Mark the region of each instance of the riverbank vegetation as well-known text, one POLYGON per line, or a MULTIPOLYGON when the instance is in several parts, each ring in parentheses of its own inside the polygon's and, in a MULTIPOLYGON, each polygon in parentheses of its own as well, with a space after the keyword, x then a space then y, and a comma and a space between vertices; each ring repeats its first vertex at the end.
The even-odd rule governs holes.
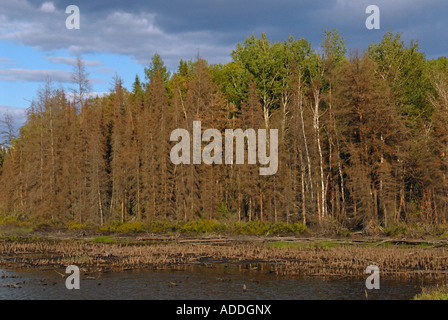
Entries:
POLYGON ((173 221, 164 220, 160 221, 155 220, 146 223, 141 221, 127 222, 123 223, 119 221, 111 222, 101 226, 87 223, 81 224, 71 220, 65 224, 48 221, 29 221, 17 220, 12 217, 0 218, 0 236, 23 236, 37 234, 47 234, 56 233, 94 235, 127 235, 137 237, 144 235, 177 236, 247 236, 272 237, 295 237, 300 238, 311 237, 326 237, 340 239, 356 239, 364 237, 378 240, 391 239, 404 239, 419 241, 430 240, 434 241, 448 239, 448 226, 443 224, 430 226, 415 224, 407 225, 403 223, 384 228, 379 228, 367 235, 362 232, 353 232, 345 228, 330 227, 324 230, 320 229, 311 229, 299 222, 294 224, 282 222, 273 223, 257 220, 249 222, 226 222, 215 220, 173 221))
POLYGON ((356 278, 365 278, 366 267, 373 264, 380 268, 382 279, 406 279, 417 278, 423 280, 446 279, 448 275, 448 252, 446 247, 424 247, 416 245, 411 248, 394 244, 385 245, 369 243, 350 243, 326 241, 293 242, 283 243, 260 239, 212 239, 208 238, 196 239, 137 239, 105 237, 75 240, 70 239, 62 240, 53 238, 29 240, 25 238, 0 239, 0 265, 4 268, 38 268, 54 270, 73 264, 90 271, 104 271, 182 269, 189 266, 200 265, 213 268, 220 264, 230 264, 244 266, 250 266, 251 270, 260 270, 284 276, 316 276, 340 279, 349 277, 356 278))
POLYGON ((145 80, 137 78, 128 90, 121 78, 116 76, 110 93, 102 97, 90 97, 87 73, 80 58, 76 67, 75 86, 71 95, 48 80, 29 107, 27 121, 16 136, 9 117, 2 122, 2 146, 0 150, 0 214, 24 224, 21 229, 61 226, 75 231, 93 229, 108 233, 150 233, 272 235, 298 235, 309 231, 346 237, 359 232, 366 236, 421 237, 430 234, 443 238, 447 236, 448 156, 448 61, 446 57, 427 59, 417 42, 405 43, 399 34, 387 32, 380 43, 372 43, 366 51, 347 51, 343 37, 335 30, 325 30, 322 44, 317 48, 305 39, 290 38, 281 42, 271 42, 264 33, 260 38, 253 36, 236 46, 230 63, 211 65, 199 57, 194 61, 180 61, 178 69, 171 74, 158 54, 145 70, 145 80), (275 176, 260 176, 255 165, 174 165, 170 160, 170 134, 174 129, 183 128, 191 132, 193 121, 202 121, 202 128, 231 129, 279 129, 279 170, 275 176))
POLYGON ((414 299, 415 300, 448 300, 448 285, 444 285, 442 286, 428 287, 424 287, 421 294, 417 295, 414 299))

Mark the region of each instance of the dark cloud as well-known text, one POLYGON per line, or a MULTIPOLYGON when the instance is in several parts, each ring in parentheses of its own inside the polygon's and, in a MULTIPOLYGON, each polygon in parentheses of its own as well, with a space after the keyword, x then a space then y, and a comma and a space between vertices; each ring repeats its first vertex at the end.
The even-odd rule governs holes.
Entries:
POLYGON ((337 28, 347 41, 347 45, 352 48, 366 48, 369 42, 380 40, 386 30, 401 31, 406 40, 419 39, 428 56, 445 55, 448 48, 448 35, 445 31, 447 24, 445 14, 448 9, 448 2, 444 0, 377 0, 375 4, 381 8, 381 31, 370 31, 365 28, 365 8, 372 3, 367 0, 329 0, 325 1, 305 0, 256 0, 251 1, 233 0, 151 0, 126 1, 108 0, 97 1, 75 0, 81 11, 81 30, 69 30, 65 29, 65 8, 75 2, 63 0, 45 1, 3 0, 0 18, 0 39, 8 39, 44 50, 69 49, 71 53, 102 52, 129 55, 142 64, 146 64, 155 52, 161 54, 168 66, 175 68, 180 58, 194 58, 199 48, 201 56, 212 62, 227 62, 234 45, 254 33, 258 35, 264 31, 271 40, 284 40, 291 34, 296 37, 306 37, 316 48, 321 41, 324 28, 337 28))

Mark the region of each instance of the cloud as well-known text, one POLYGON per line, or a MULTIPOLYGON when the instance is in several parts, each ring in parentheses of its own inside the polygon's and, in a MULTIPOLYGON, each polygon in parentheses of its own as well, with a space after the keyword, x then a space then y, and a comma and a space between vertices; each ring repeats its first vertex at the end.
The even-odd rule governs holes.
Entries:
POLYGON ((40 10, 47 13, 52 13, 56 11, 56 9, 53 3, 54 2, 44 2, 41 6, 40 10))
POLYGON ((297 38, 304 37, 312 42, 314 48, 320 44, 324 28, 337 28, 346 39, 348 47, 365 49, 370 41, 378 40, 386 30, 401 31, 406 40, 419 38, 424 49, 430 56, 448 51, 448 35, 445 31, 446 21, 444 14, 448 9, 448 2, 444 0, 399 0, 395 1, 377 0, 375 4, 381 8, 381 32, 369 31, 365 28, 365 8, 372 3, 368 0, 328 0, 324 1, 306 0, 259 0, 255 1, 227 0, 182 0, 158 1, 137 0, 125 2, 114 0, 103 0, 97 1, 77 0, 76 5, 80 8, 81 30, 67 30, 65 26, 65 7, 71 3, 65 0, 46 1, 36 6, 25 0, 3 0, 0 16, 0 39, 6 39, 47 51, 68 49, 72 55, 98 52, 129 55, 142 64, 147 64, 154 53, 159 53, 170 68, 176 68, 180 59, 194 59, 199 49, 200 55, 212 63, 230 61, 230 55, 236 44, 252 34, 266 32, 270 40, 284 40, 291 34, 297 38))
MULTIPOLYGON (((42 82, 45 78, 55 82, 68 83, 74 83, 71 71, 56 70, 48 69, 27 69, 11 68, 9 69, 0 69, 0 79, 7 81, 21 81, 42 82)), ((92 83, 100 83, 104 80, 96 79, 88 79, 92 83)))
POLYGON ((147 64, 154 53, 158 53, 162 56, 169 67, 175 68, 181 58, 186 59, 194 59, 199 49, 200 55, 212 62, 217 62, 229 59, 229 55, 235 44, 225 39, 229 36, 224 33, 216 33, 211 30, 198 28, 186 29, 180 32, 168 32, 162 29, 158 24, 159 15, 151 12, 149 7, 138 12, 128 12, 124 9, 111 10, 109 5, 104 6, 105 10, 86 10, 87 3, 80 1, 79 5, 81 13, 81 30, 67 30, 65 26, 65 20, 67 16, 59 5, 55 2, 58 9, 57 14, 48 14, 37 8, 33 11, 33 7, 26 1, 19 1, 24 10, 19 15, 18 10, 19 4, 12 4, 11 0, 7 0, 3 8, 6 15, 0 15, 0 38, 31 46, 40 50, 49 51, 63 49, 69 49, 70 53, 74 55, 87 53, 102 52, 133 56, 136 61, 142 64, 147 64), (13 11, 16 15, 8 13, 13 11))
MULTIPOLYGON (((72 66, 76 66, 77 64, 77 60, 76 58, 57 56, 48 56, 50 57, 46 57, 46 59, 53 63, 58 64, 67 64, 72 66)), ((95 66, 101 66, 103 65, 101 61, 93 60, 85 60, 83 59, 82 61, 86 67, 95 66)))
MULTIPOLYGON (((89 93, 85 93, 85 97, 89 99, 91 98, 102 97, 106 96, 110 94, 110 92, 87 92, 89 93)), ((66 94, 65 95, 68 100, 72 100, 74 97, 74 93, 68 91, 64 93, 66 94)))
POLYGON ((10 114, 12 117, 14 124, 15 127, 17 128, 25 124, 27 117, 26 113, 26 109, 15 107, 10 106, 0 105, 0 119, 3 120, 5 114, 10 114))
POLYGON ((54 81, 66 83, 74 82, 71 80, 72 75, 70 71, 54 70, 44 70, 22 69, 12 69, 0 69, 0 79, 10 81, 33 81, 40 82, 44 79, 48 78, 54 81))

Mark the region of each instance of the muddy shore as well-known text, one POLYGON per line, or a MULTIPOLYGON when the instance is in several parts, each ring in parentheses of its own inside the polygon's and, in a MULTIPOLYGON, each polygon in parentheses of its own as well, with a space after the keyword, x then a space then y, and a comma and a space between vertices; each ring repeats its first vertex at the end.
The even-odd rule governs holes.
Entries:
POLYGON ((448 248, 445 242, 424 242, 387 239, 360 239, 356 240, 326 239, 238 237, 220 237, 180 238, 153 236, 149 237, 119 237, 105 243, 98 242, 91 238, 85 237, 68 238, 58 235, 41 238, 0 238, 0 268, 33 268, 49 270, 59 270, 74 264, 89 272, 104 272, 111 271, 181 269, 189 266, 202 265, 212 268, 218 264, 230 264, 253 265, 254 270, 261 266, 278 275, 341 278, 364 278, 366 269, 370 264, 380 267, 382 277, 390 279, 404 279, 418 277, 437 279, 448 279, 448 248))

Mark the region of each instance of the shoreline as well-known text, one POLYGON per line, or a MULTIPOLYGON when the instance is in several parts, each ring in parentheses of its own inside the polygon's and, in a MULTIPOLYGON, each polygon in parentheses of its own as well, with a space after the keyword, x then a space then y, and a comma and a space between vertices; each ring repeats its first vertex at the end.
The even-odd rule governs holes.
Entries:
POLYGON ((45 236, 0 238, 0 267, 5 268, 36 269, 61 269, 71 265, 76 265, 88 272, 99 272, 141 270, 161 270, 180 269, 192 266, 215 267, 219 264, 265 264, 270 272, 282 276, 301 276, 322 277, 335 279, 344 278, 366 278, 365 269, 370 265, 379 266, 383 279, 403 279, 418 278, 448 280, 448 248, 445 241, 427 241, 384 239, 337 239, 286 237, 282 238, 254 237, 182 237, 146 235, 113 237, 104 236, 95 238, 82 236, 69 238, 66 234, 49 234, 45 236))

